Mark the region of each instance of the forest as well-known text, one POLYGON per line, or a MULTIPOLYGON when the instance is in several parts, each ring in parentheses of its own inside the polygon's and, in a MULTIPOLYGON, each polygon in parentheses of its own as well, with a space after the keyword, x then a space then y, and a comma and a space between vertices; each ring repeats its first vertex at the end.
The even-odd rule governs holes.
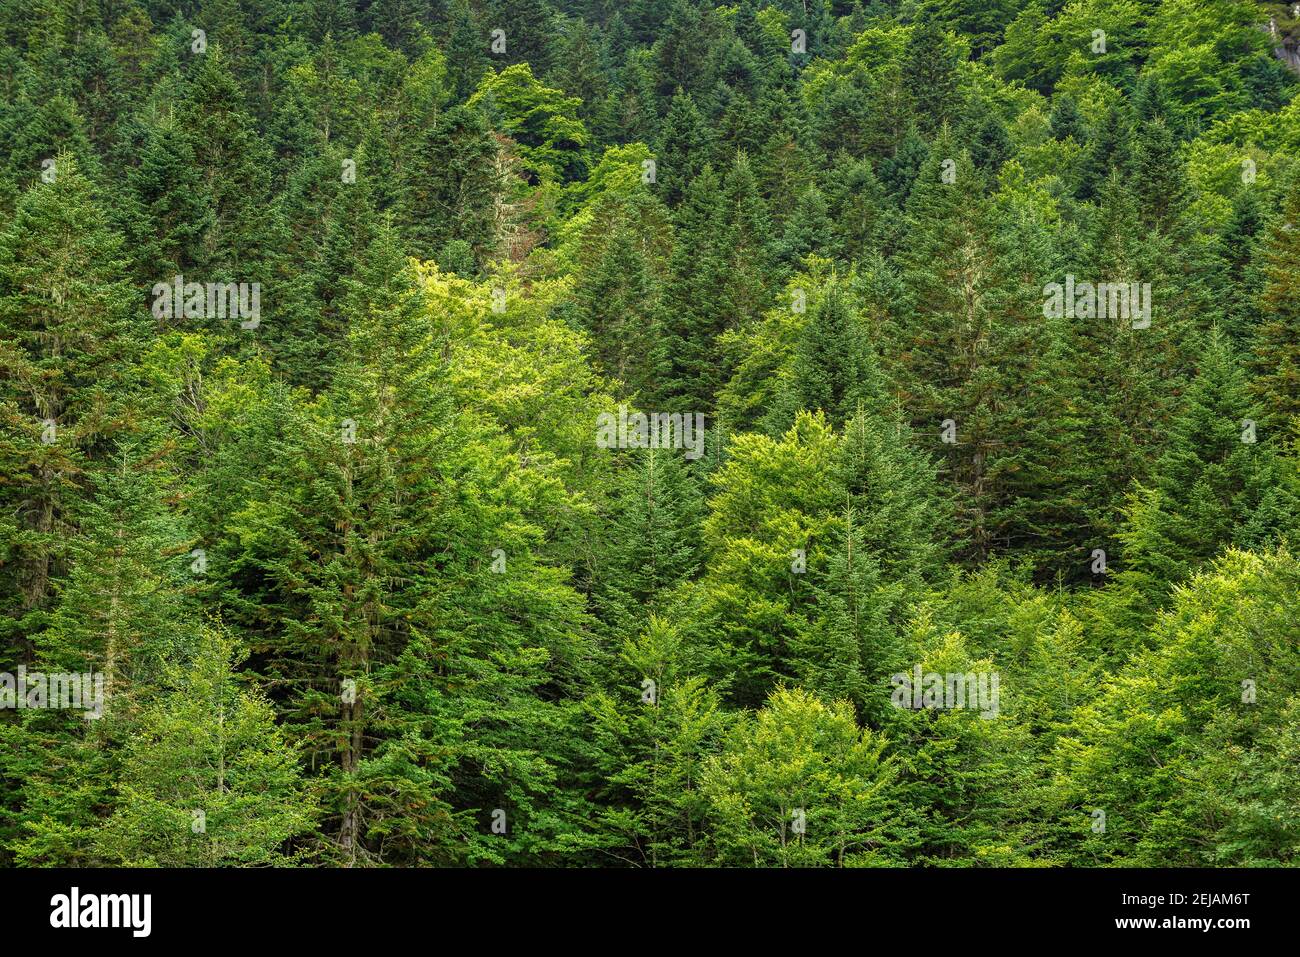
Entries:
POLYGON ((138 0, 0 0, 0 867, 915 867, 919 868, 1284 867, 1300 862, 1300 3, 1223 0, 138 0))

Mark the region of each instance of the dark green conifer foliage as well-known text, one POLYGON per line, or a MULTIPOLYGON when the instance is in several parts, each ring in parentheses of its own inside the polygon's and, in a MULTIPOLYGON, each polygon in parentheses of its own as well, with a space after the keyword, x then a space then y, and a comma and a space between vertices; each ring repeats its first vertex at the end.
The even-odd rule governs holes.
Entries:
POLYGON ((676 207, 683 199, 689 184, 697 179, 706 164, 710 148, 709 132, 691 95, 678 91, 671 100, 662 131, 657 158, 658 174, 661 183, 664 202, 671 207, 676 207))
POLYGON ((634 635, 649 610, 668 607, 674 588, 693 577, 700 563, 699 526, 703 516, 703 498, 695 474, 678 451, 654 449, 631 451, 611 496, 603 553, 596 571, 599 615, 620 635, 634 635))
POLYGON ((1224 337, 1216 331, 1209 337, 1179 411, 1172 420, 1166 450, 1155 465, 1150 482, 1134 493, 1124 533, 1123 580, 1152 600, 1160 599, 1172 585, 1182 582, 1226 547, 1265 548, 1295 536, 1297 505, 1294 463, 1277 456, 1278 441, 1269 442, 1247 390, 1247 380, 1224 337))
POLYGON ((724 208, 721 199, 719 178, 708 165, 691 183, 674 217, 675 237, 669 269, 670 278, 665 293, 666 313, 663 320, 665 363, 660 390, 666 401, 680 402, 682 409, 711 409, 714 392, 723 380, 714 358, 713 342, 725 327, 720 285, 724 280, 726 252, 722 238, 724 208))
POLYGON ((936 19, 927 18, 913 27, 909 35, 904 53, 902 78, 912 100, 914 117, 919 127, 929 133, 936 131, 952 117, 956 104, 957 76, 957 56, 947 35, 936 19))
POLYGON ((57 157, 54 183, 38 182, 25 193, 0 240, 0 413, 3 417, 3 484, 0 488, 4 516, 3 620, 8 662, 30 660, 33 638, 44 626, 50 606, 52 580, 65 570, 64 555, 88 477, 103 459, 108 439, 122 427, 129 412, 128 394, 131 363, 138 354, 138 339, 129 322, 133 310, 144 311, 140 294, 129 287, 120 237, 112 230, 90 184, 69 154, 57 157))
POLYGON ((769 421, 769 428, 778 434, 787 429, 799 411, 823 412, 834 426, 841 427, 863 407, 877 413, 882 411, 883 389, 876 359, 859 317, 840 280, 832 279, 803 324, 793 358, 769 421))
POLYGON ((1281 430, 1293 429, 1296 418, 1300 415, 1300 268, 1300 184, 1290 188, 1279 216, 1271 223, 1257 250, 1262 287, 1258 299, 1259 323, 1254 346, 1253 366, 1256 374, 1254 387, 1263 420, 1281 430))
POLYGON ((415 155, 407 158, 396 218, 413 253, 423 258, 435 258, 450 241, 466 242, 482 262, 495 252, 494 201, 499 187, 497 165, 498 149, 487 123, 477 111, 455 106, 444 113, 418 144, 415 155))

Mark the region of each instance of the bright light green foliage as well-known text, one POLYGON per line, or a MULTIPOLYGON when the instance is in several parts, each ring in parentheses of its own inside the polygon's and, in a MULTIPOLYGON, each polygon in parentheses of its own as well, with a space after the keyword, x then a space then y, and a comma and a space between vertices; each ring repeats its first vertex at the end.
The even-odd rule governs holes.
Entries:
POLYGON ((533 176, 545 179, 567 181, 582 175, 586 169, 587 130, 576 114, 579 101, 558 90, 546 87, 534 77, 531 67, 526 63, 505 68, 499 73, 485 77, 467 105, 485 110, 503 132, 517 142, 525 166, 533 176))
POLYGON ((713 830, 712 849, 718 863, 734 866, 880 866, 895 863, 900 837, 904 835, 891 787, 899 771, 894 760, 883 757, 886 739, 855 724, 852 708, 845 701, 829 705, 798 689, 775 691, 761 710, 746 719, 732 732, 723 751, 706 766, 703 785, 713 830))
POLYGON ((169 690, 143 711, 123 759, 116 810, 96 836, 96 851, 105 861, 131 866, 183 867, 250 866, 288 863, 280 849, 287 841, 312 829, 316 810, 300 770, 299 757, 275 723, 272 706, 257 693, 242 688, 234 671, 243 657, 228 634, 215 627, 203 627, 194 649, 194 658, 184 668, 174 665, 164 681, 169 690))
POLYGON ((1135 656, 1114 677, 1098 700, 1080 710, 1071 733, 1059 743, 1058 756, 1063 794, 1078 813, 1077 862, 1172 866, 1294 861, 1297 837, 1292 816, 1260 818, 1260 808, 1277 802, 1287 787, 1277 777, 1279 761, 1273 747, 1290 748, 1282 716, 1294 713, 1296 677, 1288 635, 1295 619, 1296 562, 1288 553, 1230 553, 1178 592, 1171 612, 1155 624, 1152 648, 1135 656), (1228 808, 1232 798, 1243 796, 1245 771, 1258 767, 1263 775, 1243 805, 1228 808), (1105 832, 1092 829, 1090 810, 1105 810, 1105 832))
POLYGON ((704 679, 690 674, 692 661, 677 629, 665 619, 651 617, 643 633, 624 641, 615 673, 624 683, 594 697, 590 703, 596 744, 602 750, 599 764, 605 808, 601 814, 601 829, 610 833, 612 847, 607 851, 630 863, 646 866, 697 865, 704 863, 708 802, 701 786, 709 754, 717 750, 728 719, 715 692, 704 679))
POLYGON ((789 645, 812 599, 809 570, 815 572, 823 566, 825 544, 841 499, 823 479, 835 461, 838 440, 822 416, 803 413, 779 441, 750 433, 733 439, 727 463, 713 478, 717 489, 702 530, 708 564, 701 585, 710 613, 721 620, 706 632, 738 702, 753 704, 763 701, 777 677, 789 674, 789 645))

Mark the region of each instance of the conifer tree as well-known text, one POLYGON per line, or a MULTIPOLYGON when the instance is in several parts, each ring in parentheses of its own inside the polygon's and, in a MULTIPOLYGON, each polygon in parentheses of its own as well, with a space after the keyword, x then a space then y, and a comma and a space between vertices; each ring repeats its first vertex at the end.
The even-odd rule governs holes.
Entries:
POLYGON ((193 653, 192 623, 199 610, 188 592, 205 570, 206 554, 192 551, 180 523, 164 501, 172 491, 165 445, 156 436, 121 439, 93 479, 89 499, 77 511, 78 534, 69 549, 70 572, 56 584, 57 601, 48 626, 37 638, 33 667, 46 674, 81 676, 80 700, 72 710, 27 711, 23 723, 9 727, 11 754, 3 773, 15 780, 23 814, 38 825, 14 836, 14 850, 22 861, 45 865, 102 864, 111 861, 97 847, 106 816, 117 806, 123 750, 138 732, 141 712, 158 696, 167 672, 193 653))
POLYGON ((825 703, 809 693, 795 689, 774 692, 763 709, 744 718, 732 732, 722 753, 709 763, 704 780, 712 829, 712 854, 716 863, 732 866, 816 866, 883 865, 898 861, 896 848, 902 827, 891 786, 897 775, 896 761, 884 756, 885 739, 869 729, 860 729, 847 702, 825 703))
POLYGON ((492 70, 491 57, 491 27, 478 21, 469 0, 453 0, 448 6, 449 27, 446 47, 450 86, 456 103, 464 103, 478 87, 485 74, 492 70))
MULTIPOLYGON (((886 726, 896 741, 902 767, 899 791, 917 821, 911 858, 915 863, 953 865, 989 861, 1005 866, 1024 865, 1026 849, 1035 843, 1043 814, 1032 774, 1033 759, 1026 728, 1006 715, 1016 704, 991 661, 974 655, 961 632, 940 634, 925 614, 917 617, 911 636, 911 649, 923 679, 918 710, 915 684, 910 689, 891 676, 894 721, 886 726), (963 699, 948 693, 950 675, 962 681, 963 699), (939 690, 929 676, 938 676, 943 688, 939 690), (912 690, 912 704, 908 705, 906 691, 912 690), (938 691, 933 702, 926 698, 933 691, 938 691)), ((914 670, 903 669, 900 676, 915 681, 914 670)))
POLYGON ((930 132, 938 130, 951 116, 955 104, 957 83, 956 72, 957 60, 955 51, 945 32, 935 19, 928 18, 913 27, 909 34, 904 55, 902 78, 912 100, 914 117, 923 131, 930 132))
MULTIPOLYGON (((269 256, 272 245, 264 227, 270 183, 271 157, 244 105, 244 95, 232 72, 231 62, 215 42, 197 67, 177 111, 177 127, 189 141, 189 154, 195 157, 199 180, 206 185, 211 205, 211 224, 201 238, 199 265, 206 273, 199 281, 228 281, 251 282, 260 278, 262 264, 269 256)), ((268 306, 275 298, 268 296, 268 306)))
POLYGON ((1196 377, 1189 384, 1180 411, 1172 420, 1167 448, 1155 465, 1149 486, 1138 488, 1131 503, 1128 524, 1121 536, 1124 543, 1122 582, 1142 594, 1148 603, 1159 603, 1171 586, 1183 581, 1227 546, 1264 548, 1295 535, 1298 505, 1294 466, 1276 455, 1277 444, 1265 441, 1242 371, 1223 336, 1215 331, 1205 345, 1196 377))
POLYGON ((769 244, 772 235, 768 210, 758 190, 753 172, 746 156, 739 154, 723 180, 721 198, 723 217, 721 252, 726 281, 716 292, 722 312, 718 319, 718 329, 734 329, 750 318, 756 317, 767 304, 770 266, 769 244))
POLYGON ((661 135, 657 158, 658 175, 662 183, 662 198, 669 207, 676 207, 684 198, 688 186, 698 178, 707 162, 711 144, 709 132, 691 95, 678 90, 670 102, 661 135))
POLYGON ((712 344, 723 329, 719 284, 725 281, 724 250, 721 237, 723 209, 720 198, 720 183, 711 166, 707 166, 691 181, 674 216, 675 239, 669 267, 670 276, 665 293, 665 314, 663 322, 664 371, 660 390, 666 402, 677 401, 687 410, 711 408, 714 391, 721 381, 712 352, 712 344))
POLYGON ((0 494, 6 516, 3 571, 3 628, 11 650, 5 658, 27 659, 50 606, 52 580, 63 572, 68 535, 89 474, 103 456, 106 439, 120 429, 125 418, 130 365, 138 342, 127 321, 138 300, 127 283, 121 241, 98 204, 94 189, 69 155, 57 158, 54 183, 36 183, 20 200, 12 221, 0 236, 0 362, 0 412, 4 420, 3 471, 8 478, 0 494))
POLYGON ((717 746, 728 721, 716 692, 703 679, 690 673, 691 658, 678 630, 669 621, 651 615, 642 633, 623 641, 617 673, 624 683, 591 700, 602 782, 609 808, 603 812, 602 825, 620 845, 614 853, 633 863, 651 867, 700 865, 709 831, 706 824, 707 802, 701 787, 707 757, 717 746))
POLYGON ((781 237, 775 245, 775 257, 788 268, 795 268, 806 255, 815 252, 822 256, 835 257, 838 253, 834 227, 826 197, 814 186, 802 193, 786 222, 781 237))
POLYGON ((139 164, 131 168, 127 177, 131 211, 126 231, 136 265, 133 272, 139 282, 150 285, 202 267, 207 255, 204 244, 214 224, 214 210, 209 189, 198 170, 191 137, 172 120, 150 128, 139 164))
POLYGON ((1030 488, 1050 488, 1037 502, 1014 507, 1035 551, 1074 580, 1090 581, 1098 550, 1115 555, 1124 500, 1134 480, 1143 480, 1159 454, 1173 399, 1186 371, 1185 355, 1190 351, 1190 321, 1178 299, 1181 292, 1161 267, 1160 238, 1152 235, 1137 241, 1141 229, 1135 197, 1115 171, 1105 183, 1090 239, 1080 265, 1067 264, 1055 282, 1063 288, 1072 273, 1076 281, 1073 309, 1061 299, 1060 318, 1049 318, 1045 325, 1054 332, 1044 378, 1032 386, 1038 397, 1030 409, 1045 406, 1057 410, 1033 422, 1026 475, 1030 488), (1129 293, 1129 310, 1117 294, 1096 292, 1100 282, 1129 293), (1145 295, 1149 312, 1139 307, 1145 295))
POLYGON ((486 121, 476 112, 460 106, 446 110, 417 145, 415 154, 407 157, 396 218, 413 253, 423 258, 436 258, 451 241, 467 243, 481 262, 495 252, 494 199, 498 188, 497 147, 486 121))
POLYGON ((288 863, 286 843, 311 829, 316 811, 300 771, 298 754, 287 744, 268 701, 240 686, 235 671, 243 656, 230 636, 215 627, 205 626, 186 666, 171 665, 168 692, 144 709, 126 750, 118 786, 122 794, 112 815, 95 836, 96 851, 105 861, 136 866, 251 866, 288 863))
POLYGON ((497 808, 517 823, 506 846, 539 848, 562 824, 540 809, 531 833, 524 828, 554 775, 540 754, 560 718, 535 689, 574 679, 583 659, 578 598, 553 574, 530 558, 538 533, 517 512, 510 495, 532 495, 518 486, 500 444, 475 434, 454 414, 443 343, 425 318, 423 293, 400 253, 391 227, 378 233, 348 290, 349 350, 328 391, 310 407, 295 409, 274 462, 266 501, 252 503, 231 524, 240 545, 231 565, 256 570, 257 592, 236 599, 282 609, 283 618, 260 629, 257 651, 267 657, 269 674, 291 692, 280 704, 290 726, 316 761, 327 761, 323 798, 332 859, 348 865, 502 859, 486 818, 497 808))
POLYGON ((997 382, 993 379, 993 349, 1001 344, 993 296, 996 272, 992 251, 982 238, 991 225, 985 198, 971 193, 978 188, 974 168, 965 152, 947 160, 952 181, 945 181, 941 159, 951 148, 951 139, 941 136, 934 154, 926 163, 907 205, 908 239, 900 261, 906 299, 897 312, 890 347, 896 380, 912 425, 919 435, 934 436, 933 448, 941 455, 941 468, 962 491, 962 509, 958 517, 973 553, 985 556, 993 546, 990 512, 998 494, 988 477, 999 443, 997 382))
POLYGON ((661 336, 664 307, 663 276, 667 264, 657 247, 655 232, 666 225, 666 217, 659 216, 657 201, 650 210, 596 217, 589 232, 600 246, 574 293, 583 325, 596 343, 601 372, 623 384, 624 395, 639 395, 645 402, 660 394, 665 344, 661 336))
POLYGON ((800 410, 824 413, 833 425, 840 427, 865 404, 874 411, 881 411, 883 388, 873 350, 840 280, 832 278, 802 327, 790 366, 769 421, 773 432, 784 432, 800 410))
POLYGON ((699 565, 698 528, 703 513, 703 499, 693 474, 677 450, 646 449, 632 452, 610 497, 607 538, 596 572, 597 589, 596 600, 601 616, 619 633, 630 634, 651 610, 665 606, 674 588, 694 575, 699 565))
POLYGON ((851 701, 857 713, 873 726, 878 726, 882 710, 887 704, 885 677, 903 665, 897 622, 892 619, 901 609, 904 587, 886 584, 879 559, 865 541, 856 510, 851 505, 846 507, 829 539, 826 570, 815 586, 817 613, 791 642, 790 657, 801 687, 827 699, 851 701))
POLYGON ((1120 107, 1112 106, 1093 131, 1087 145, 1078 195, 1080 199, 1096 201, 1100 198, 1103 185, 1117 169, 1124 177, 1131 172, 1132 153, 1131 129, 1127 118, 1120 107))
POLYGON ((1300 410, 1300 292, 1297 288, 1297 266, 1300 262, 1300 183, 1288 191, 1280 216, 1270 225, 1257 253, 1262 284, 1258 302, 1260 316, 1254 353, 1255 391, 1263 420, 1281 430, 1293 430, 1300 410))

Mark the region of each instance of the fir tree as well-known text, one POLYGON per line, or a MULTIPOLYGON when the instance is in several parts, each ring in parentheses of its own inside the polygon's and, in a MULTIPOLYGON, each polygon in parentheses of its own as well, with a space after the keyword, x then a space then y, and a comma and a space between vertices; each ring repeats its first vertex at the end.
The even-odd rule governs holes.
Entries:
POLYGON ((1258 248, 1259 270, 1262 282, 1258 303, 1260 317, 1255 343, 1254 367, 1256 374, 1254 387, 1263 420, 1281 430, 1293 429, 1295 421, 1300 414, 1300 292, 1297 288, 1297 266, 1300 262, 1300 184, 1289 190, 1280 216, 1269 226, 1265 237, 1258 248))
POLYGON ((243 658, 230 637, 214 627, 205 627, 187 667, 172 665, 168 693, 146 708, 127 747, 118 786, 122 794, 112 815, 95 835, 95 850, 105 861, 136 866, 253 866, 289 863, 284 851, 288 841, 311 830, 316 811, 301 775, 298 756, 275 723, 269 702, 239 686, 235 670, 243 658))
POLYGON ((83 500, 86 477, 102 458, 106 440, 124 424, 130 365, 139 344, 127 321, 137 297, 128 286, 121 242, 98 205, 93 188, 69 155, 58 157, 54 183, 39 183, 22 196, 11 223, 0 237, 0 332, 7 346, 0 353, 0 412, 4 418, 3 471, 8 478, 0 494, 7 514, 4 569, 4 630, 18 661, 30 655, 34 635, 43 627, 50 603, 51 581, 65 569, 64 556, 77 505, 83 500))

